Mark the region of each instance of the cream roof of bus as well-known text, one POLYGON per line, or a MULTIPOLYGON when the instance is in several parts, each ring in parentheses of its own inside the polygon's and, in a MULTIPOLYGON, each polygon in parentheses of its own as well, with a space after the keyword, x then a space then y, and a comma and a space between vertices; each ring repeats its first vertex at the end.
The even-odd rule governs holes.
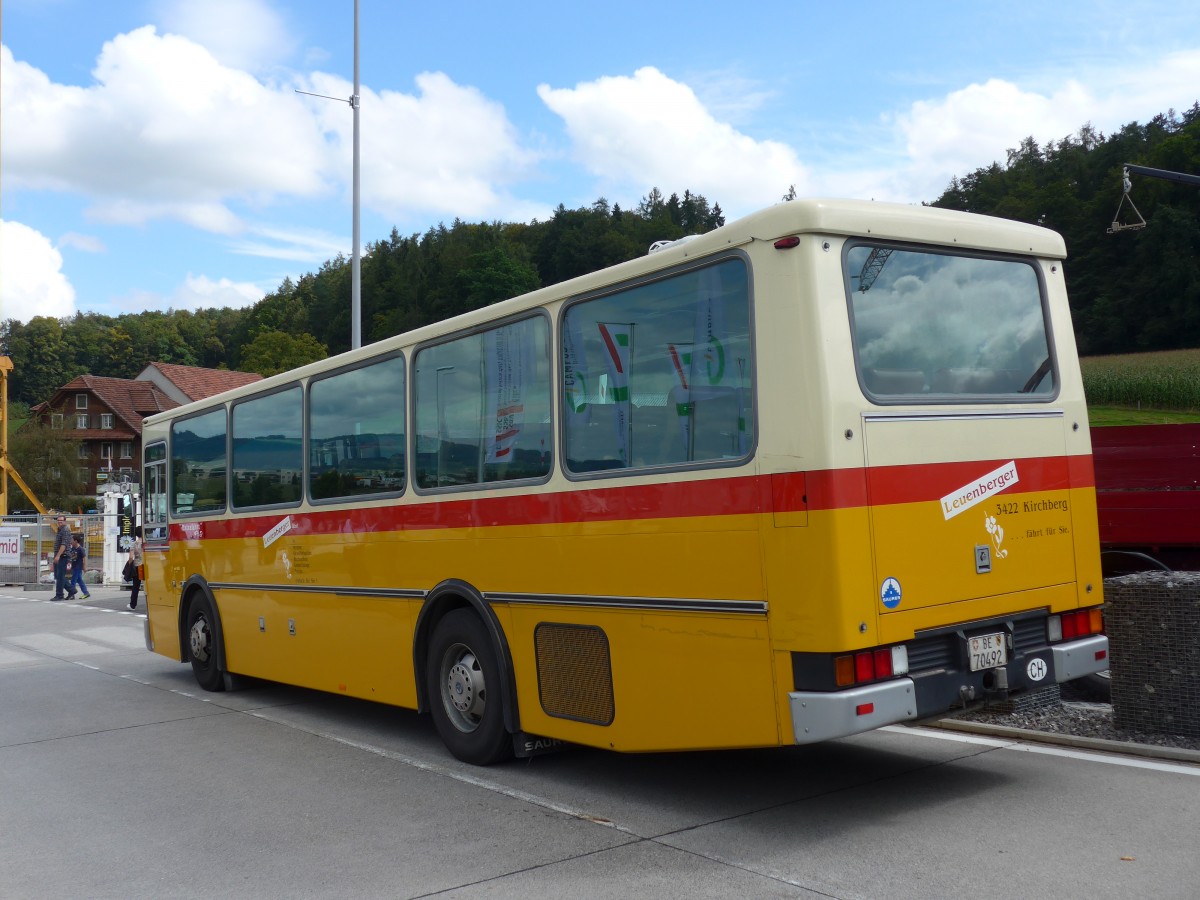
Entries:
MULTIPOLYGON (((400 347, 427 341, 449 332, 468 328, 550 302, 599 290, 611 284, 757 240, 772 241, 785 236, 812 233, 876 238, 1059 259, 1067 255, 1062 237, 1051 230, 1006 219, 937 208, 859 200, 803 199, 779 203, 692 239, 666 246, 659 252, 597 271, 391 338, 169 411, 170 418, 213 407, 214 403, 264 391, 400 347)), ((168 416, 162 414, 147 419, 145 424, 154 424, 168 416)))
POLYGON ((929 207, 856 200, 811 199, 784 202, 732 223, 729 228, 746 227, 755 238, 773 240, 786 235, 811 232, 932 243, 975 249, 1061 259, 1066 257, 1065 243, 1059 234, 1049 229, 997 217, 929 207))

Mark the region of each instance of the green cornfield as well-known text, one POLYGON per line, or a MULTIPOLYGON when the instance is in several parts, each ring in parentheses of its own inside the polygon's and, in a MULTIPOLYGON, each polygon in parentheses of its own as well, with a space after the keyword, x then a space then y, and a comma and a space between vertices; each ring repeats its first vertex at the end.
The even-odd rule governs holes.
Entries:
POLYGON ((1085 394, 1089 406, 1110 406, 1140 409, 1174 410, 1195 412, 1200 411, 1200 349, 1180 350, 1081 358, 1081 365, 1085 394))

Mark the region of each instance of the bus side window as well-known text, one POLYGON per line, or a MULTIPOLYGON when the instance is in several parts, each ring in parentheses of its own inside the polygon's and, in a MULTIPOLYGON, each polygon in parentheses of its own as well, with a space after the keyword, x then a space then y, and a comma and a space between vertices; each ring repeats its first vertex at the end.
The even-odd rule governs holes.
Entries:
POLYGON ((908 394, 919 394, 925 389, 925 376, 921 370, 868 368, 863 370, 863 379, 868 392, 881 395, 908 394))
POLYGON ((309 492, 312 500, 331 500, 346 497, 403 491, 406 474, 405 439, 405 358, 398 354, 369 364, 310 381, 308 392, 309 442, 309 492))
POLYGON ((418 458, 416 481, 418 488, 456 487, 548 476, 552 457, 549 452, 550 384, 549 332, 545 316, 537 315, 419 349, 415 358, 415 421, 418 458))
POLYGON ((568 471, 580 474, 616 468, 694 463, 719 463, 748 456, 753 434, 753 351, 750 333, 750 305, 745 261, 735 257, 598 297, 578 301, 568 306, 562 318, 563 454, 568 471))

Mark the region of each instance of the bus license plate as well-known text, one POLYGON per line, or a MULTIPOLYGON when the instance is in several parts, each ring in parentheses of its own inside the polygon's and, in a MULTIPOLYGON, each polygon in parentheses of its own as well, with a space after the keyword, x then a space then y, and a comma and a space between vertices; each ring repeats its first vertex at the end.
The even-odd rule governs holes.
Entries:
POLYGON ((1007 664, 1005 637, 1004 633, 996 633, 969 638, 970 671, 978 671, 998 667, 1007 664))

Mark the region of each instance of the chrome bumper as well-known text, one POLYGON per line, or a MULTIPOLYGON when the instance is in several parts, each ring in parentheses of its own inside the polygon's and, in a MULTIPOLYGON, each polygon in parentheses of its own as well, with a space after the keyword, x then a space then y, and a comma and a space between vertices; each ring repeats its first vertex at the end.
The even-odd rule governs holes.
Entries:
POLYGON ((813 743, 855 734, 917 717, 917 704, 914 685, 910 678, 901 679, 834 692, 793 692, 789 694, 794 736, 797 744, 813 743))
POLYGON ((1052 646, 1055 676, 1058 682, 1068 681, 1087 675, 1098 673, 1109 668, 1108 650, 1109 646, 1108 638, 1104 634, 1052 646), (1097 654, 1103 654, 1097 660, 1097 654))

